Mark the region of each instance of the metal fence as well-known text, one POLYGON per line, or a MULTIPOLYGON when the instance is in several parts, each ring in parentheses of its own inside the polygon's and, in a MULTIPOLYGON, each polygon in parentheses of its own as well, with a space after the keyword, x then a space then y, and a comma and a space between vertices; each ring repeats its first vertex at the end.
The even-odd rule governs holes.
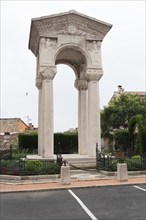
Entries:
POLYGON ((0 174, 19 175, 19 176, 36 175, 58 174, 60 173, 60 170, 63 163, 65 164, 65 160, 64 162, 63 159, 61 155, 55 155, 57 156, 56 160, 52 159, 53 160, 27 160, 26 158, 24 159, 14 160, 12 157, 12 153, 8 152, 3 152, 3 155, 1 155, 0 162, 0 174))
POLYGON ((10 145, 10 148, 6 150, 1 150, 0 153, 0 174, 19 175, 19 176, 36 175, 58 174, 60 173, 60 171, 62 164, 66 165, 66 161, 64 161, 61 155, 62 154, 56 155, 56 159, 48 160, 28 160, 24 157, 27 156, 23 153, 25 152, 16 152, 13 150, 12 149, 12 145, 10 145), (23 157, 25 158, 21 159, 19 159, 23 157))
POLYGON ((141 156, 129 157, 125 155, 126 156, 122 159, 119 159, 114 156, 107 156, 98 152, 97 151, 96 158, 96 166, 97 170, 114 171, 118 170, 117 169, 117 163, 127 163, 127 167, 128 171, 135 171, 142 170, 146 170, 146 155, 141 156))
POLYGON ((59 174, 60 172, 61 163, 60 165, 56 160, 48 161, 30 160, 18 160, 20 161, 13 160, 1 160, 0 167, 0 174, 15 175, 23 176, 34 175, 40 175, 59 174))

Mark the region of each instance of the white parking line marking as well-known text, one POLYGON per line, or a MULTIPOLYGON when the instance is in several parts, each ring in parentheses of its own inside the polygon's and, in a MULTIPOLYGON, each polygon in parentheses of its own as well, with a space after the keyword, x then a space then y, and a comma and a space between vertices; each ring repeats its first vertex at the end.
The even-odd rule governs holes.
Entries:
POLYGON ((98 220, 91 212, 84 204, 73 192, 72 190, 68 190, 69 192, 77 201, 84 210, 90 217, 92 220, 98 220))
POLYGON ((146 192, 146 189, 144 189, 135 185, 134 186, 134 187, 146 192))

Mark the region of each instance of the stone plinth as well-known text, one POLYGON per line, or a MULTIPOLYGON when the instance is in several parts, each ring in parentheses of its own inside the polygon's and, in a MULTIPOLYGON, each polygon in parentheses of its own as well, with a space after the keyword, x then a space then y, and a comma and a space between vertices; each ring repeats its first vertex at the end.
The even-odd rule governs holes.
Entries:
MULTIPOLYGON (((94 157, 90 157, 87 155, 71 154, 62 154, 63 159, 68 162, 69 166, 70 164, 70 169, 85 169, 83 168, 90 169, 96 169, 96 158, 94 157)), ((56 155, 53 155, 53 159, 52 157, 45 158, 41 156, 37 155, 28 155, 26 156, 27 160, 33 160, 50 161, 55 160, 57 159, 56 155)))
POLYGON ((127 164, 125 163, 120 163, 122 164, 118 163, 117 166, 117 180, 122 181, 127 181, 128 179, 127 168, 127 164))
POLYGON ((61 169, 61 184, 64 185, 69 185, 70 183, 70 167, 68 166, 62 166, 61 169))

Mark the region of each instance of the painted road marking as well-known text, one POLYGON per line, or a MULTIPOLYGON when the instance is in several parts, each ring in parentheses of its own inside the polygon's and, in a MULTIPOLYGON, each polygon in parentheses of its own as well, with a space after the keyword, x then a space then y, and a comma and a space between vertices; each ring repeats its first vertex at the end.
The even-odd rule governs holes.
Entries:
POLYGON ((146 189, 144 189, 135 185, 134 186, 134 187, 146 192, 146 189))
POLYGON ((98 220, 91 212, 84 204, 73 192, 72 190, 68 190, 68 191, 77 201, 87 214, 89 215, 92 220, 98 220))

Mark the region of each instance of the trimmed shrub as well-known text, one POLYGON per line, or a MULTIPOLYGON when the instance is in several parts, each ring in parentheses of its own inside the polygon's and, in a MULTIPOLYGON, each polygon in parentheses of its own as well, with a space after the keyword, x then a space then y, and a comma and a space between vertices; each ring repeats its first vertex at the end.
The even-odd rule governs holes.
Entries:
POLYGON ((78 153, 78 134, 76 133, 55 133, 54 136, 54 153, 57 154, 69 154, 78 153))
MULTIPOLYGON (((136 158, 127 159, 129 158, 124 159, 123 163, 124 162, 127 163, 127 170, 130 171, 135 171, 144 170, 144 166, 145 162, 144 164, 144 159, 140 157, 134 157, 136 158)), ((111 160, 111 163, 108 167, 107 165, 107 170, 110 171, 117 171, 117 164, 120 162, 117 160, 111 160)))
MULTIPOLYGON (((54 136, 54 153, 57 154, 69 154, 78 153, 78 134, 76 133, 55 133, 54 136)), ((23 133, 19 134, 18 141, 19 139, 19 148, 20 150, 25 149, 27 149, 29 153, 35 151, 37 151, 38 147, 38 134, 35 132, 31 132, 29 133, 23 133)))
POLYGON ((32 132, 28 133, 23 133, 19 134, 18 138, 19 142, 19 146, 20 150, 24 149, 28 149, 28 152, 33 152, 31 151, 37 150, 38 146, 38 134, 35 132, 32 132))
POLYGON ((33 160, 29 160, 25 162, 25 170, 26 172, 30 172, 30 174, 32 173, 35 174, 39 174, 37 173, 41 174, 41 171, 43 167, 43 165, 41 161, 33 160))
POLYGON ((55 174, 59 174, 60 172, 60 165, 58 164, 54 161, 48 161, 30 160, 26 160, 28 161, 22 160, 18 161, 10 160, 1 160, 0 169, 0 174, 20 175, 22 176, 27 175, 44 175, 55 174))
POLYGON ((143 160, 140 158, 134 158, 130 159, 126 159, 127 167, 128 171, 136 171, 143 170, 143 160))
POLYGON ((131 157, 133 158, 131 159, 141 159, 141 156, 139 155, 135 155, 131 157))
POLYGON ((31 160, 27 160, 29 161, 25 161, 21 162, 21 175, 40 175, 55 174, 59 174, 60 172, 60 166, 54 161, 45 161, 31 160))

